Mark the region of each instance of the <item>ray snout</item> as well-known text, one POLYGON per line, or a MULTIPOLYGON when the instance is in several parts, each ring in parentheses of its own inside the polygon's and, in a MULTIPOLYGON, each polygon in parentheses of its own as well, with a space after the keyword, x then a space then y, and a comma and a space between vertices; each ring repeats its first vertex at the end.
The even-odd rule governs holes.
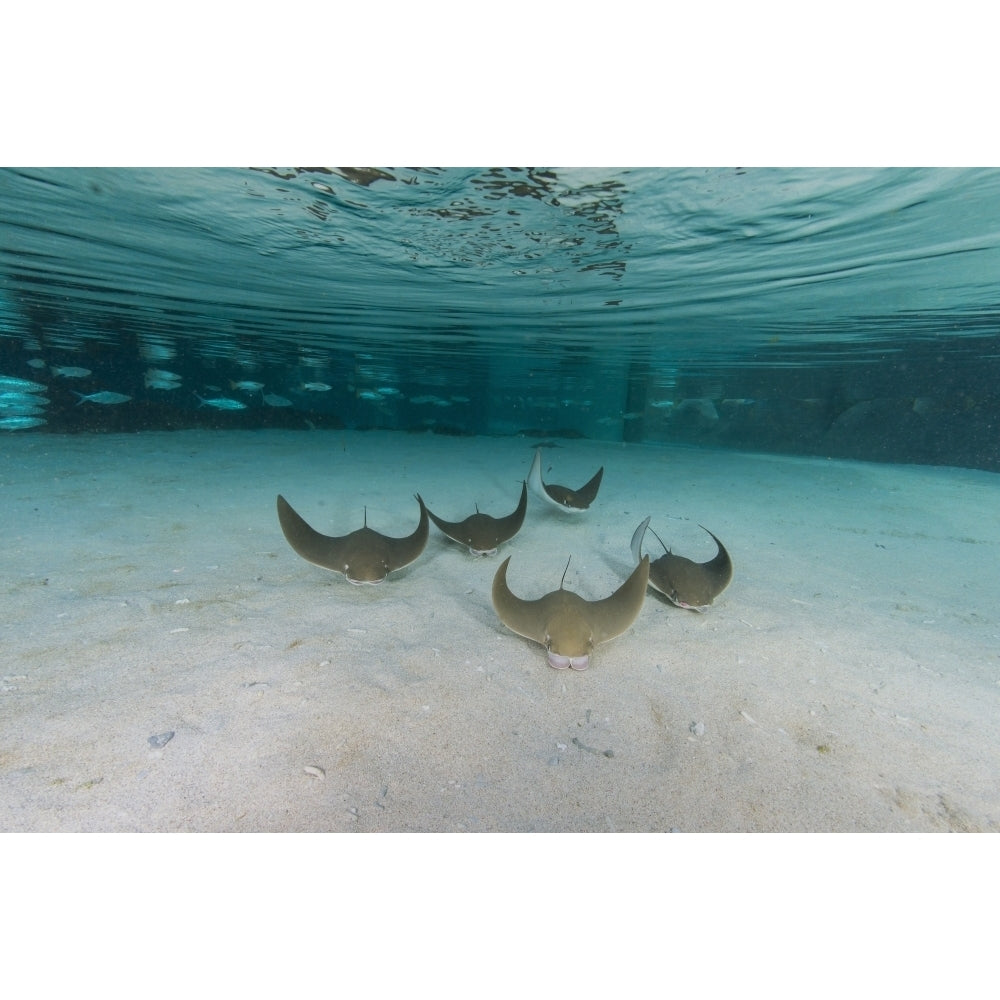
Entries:
POLYGON ((589 654, 574 656, 567 656, 556 653, 548 649, 548 659, 549 665, 556 669, 565 669, 569 668, 579 671, 586 670, 589 666, 589 654))

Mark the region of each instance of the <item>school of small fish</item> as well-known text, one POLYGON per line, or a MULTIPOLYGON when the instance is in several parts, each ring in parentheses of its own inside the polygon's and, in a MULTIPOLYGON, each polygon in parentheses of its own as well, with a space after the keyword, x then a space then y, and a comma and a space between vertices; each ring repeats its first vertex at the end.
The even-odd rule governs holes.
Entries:
MULTIPOLYGON (((280 392, 260 381, 232 376, 216 386, 205 382, 185 393, 176 393, 184 384, 184 376, 166 368, 149 366, 141 375, 141 385, 109 388, 100 385, 104 378, 89 368, 75 364, 50 363, 41 357, 31 356, 25 364, 41 377, 50 376, 51 385, 12 375, 0 375, 0 430, 25 430, 45 425, 50 388, 65 396, 68 391, 77 397, 76 406, 97 407, 114 407, 137 402, 168 400, 173 405, 226 412, 236 412, 251 409, 295 409, 304 414, 318 411, 308 398, 338 390, 340 399, 354 402, 360 414, 369 413, 392 414, 400 407, 416 408, 413 418, 426 426, 435 426, 437 419, 420 415, 436 408, 465 407, 472 403, 469 396, 457 394, 443 396, 426 392, 409 396, 398 386, 385 381, 385 372, 374 364, 360 363, 355 372, 356 382, 346 380, 336 385, 315 379, 285 382, 287 387, 280 392), (57 388, 67 382, 76 382, 82 389, 57 388)), ((166 344, 144 343, 142 352, 147 361, 162 363, 175 356, 175 351, 166 344)), ((41 344, 32 338, 23 342, 28 350, 41 351, 41 344)), ((359 355, 363 362, 375 360, 366 355, 359 355)), ((321 366, 316 362, 311 365, 315 372, 321 366)), ((245 360, 243 367, 254 367, 245 360)))
POLYGON ((50 402, 44 394, 48 389, 45 385, 30 380, 0 374, 0 429, 9 431, 28 429, 41 426, 48 422, 42 415, 50 402))

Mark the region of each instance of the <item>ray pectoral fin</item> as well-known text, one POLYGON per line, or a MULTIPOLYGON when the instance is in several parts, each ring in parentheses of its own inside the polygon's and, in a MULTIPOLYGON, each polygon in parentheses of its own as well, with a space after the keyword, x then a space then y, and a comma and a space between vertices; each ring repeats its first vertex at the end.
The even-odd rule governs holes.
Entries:
POLYGON ((600 601, 590 603, 590 621, 595 645, 622 634, 632 625, 638 616, 643 604, 648 581, 650 561, 647 555, 642 557, 639 564, 629 577, 611 596, 600 601))
POLYGON ((603 465, 594 476, 583 486, 572 494, 572 505, 580 509, 585 509, 589 507, 596 497, 600 487, 604 470, 603 465))
POLYGON ((411 535, 400 538, 386 538, 387 544, 387 557, 388 571, 393 571, 404 567, 415 561, 422 553, 426 545, 429 534, 429 518, 427 509, 421 497, 418 493, 415 498, 418 502, 420 510, 420 516, 417 528, 411 535))
POLYGON ((544 607, 541 601, 527 601, 519 598, 510 591, 506 577, 510 557, 508 556, 500 565, 494 577, 491 596, 494 608, 502 623, 516 633, 524 637, 544 644, 546 640, 545 630, 546 618, 544 607))
POLYGON ((531 465, 527 482, 531 490, 535 495, 549 503, 555 503, 547 493, 542 482, 541 473, 541 449, 536 449, 535 455, 531 465))
POLYGON ((280 526, 286 539, 293 550, 304 559, 316 565, 340 572, 344 572, 345 539, 324 535, 316 531, 295 511, 282 495, 277 495, 277 509, 280 526))
POLYGON ((547 485, 543 482, 541 474, 541 449, 537 449, 532 464, 527 482, 528 487, 541 499, 547 503, 564 511, 576 512, 576 508, 563 502, 565 498, 572 493, 564 487, 547 485))
POLYGON ((461 534, 461 530, 465 522, 449 522, 435 515, 432 511, 428 510, 429 519, 433 522, 440 531, 450 538, 464 544, 461 534))
POLYGON ((645 533, 651 519, 648 515, 647 518, 637 526, 631 540, 630 547, 634 561, 638 564, 641 560, 641 548, 645 533))
POLYGON ((701 526, 713 539, 717 545, 718 551, 713 559, 703 565, 710 580, 713 591, 713 598, 722 592, 731 583, 733 572, 733 565, 728 552, 721 541, 708 529, 701 526))
POLYGON ((498 544, 508 541, 515 536, 522 526, 525 518, 527 507, 527 484, 524 480, 518 504, 514 511, 505 517, 497 519, 496 527, 498 544))

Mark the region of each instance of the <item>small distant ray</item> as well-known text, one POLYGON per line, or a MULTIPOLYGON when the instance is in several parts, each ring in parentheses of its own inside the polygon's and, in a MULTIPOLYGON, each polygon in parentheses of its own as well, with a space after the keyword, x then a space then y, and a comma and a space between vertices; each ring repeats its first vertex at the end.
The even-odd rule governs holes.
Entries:
POLYGON ((567 512, 578 513, 588 509, 596 497, 602 481, 604 467, 602 466, 588 482, 577 490, 573 490, 564 486, 543 483, 541 472, 541 448, 536 450, 529 474, 528 482, 533 492, 543 500, 567 512))
POLYGON ((454 541, 467 546, 472 554, 484 556, 495 554, 499 546, 515 536, 523 524, 527 507, 527 485, 522 481, 522 489, 519 502, 515 510, 507 516, 498 518, 478 511, 460 522, 448 522, 438 517, 432 512, 428 511, 429 517, 442 532, 454 541))
MULTIPOLYGON (((673 554, 664 544, 656 533, 652 532, 666 552, 651 564, 649 574, 649 584, 678 607, 699 612, 704 612, 731 581, 733 573, 731 558, 720 540, 706 528, 702 527, 716 542, 718 549, 717 554, 710 560, 704 563, 696 563, 689 559, 673 554)), ((648 516, 636 529, 631 540, 631 549, 634 559, 640 560, 642 542, 650 521, 648 516)))

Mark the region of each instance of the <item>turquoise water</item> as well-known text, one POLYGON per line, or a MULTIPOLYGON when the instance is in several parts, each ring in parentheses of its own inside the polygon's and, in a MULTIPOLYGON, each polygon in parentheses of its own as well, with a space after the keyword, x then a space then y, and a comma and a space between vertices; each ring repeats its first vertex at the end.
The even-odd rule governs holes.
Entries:
POLYGON ((1000 171, 940 169, 239 169, 9 169, 0 171, 0 404, 0 428, 21 433, 211 427, 382 427, 455 434, 518 434, 697 444, 1000 469, 1000 171))

